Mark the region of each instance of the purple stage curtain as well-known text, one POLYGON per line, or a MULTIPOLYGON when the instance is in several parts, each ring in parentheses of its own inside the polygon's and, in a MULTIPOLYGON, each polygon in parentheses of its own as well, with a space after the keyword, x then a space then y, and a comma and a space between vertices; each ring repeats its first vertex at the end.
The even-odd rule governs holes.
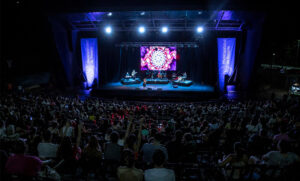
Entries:
POLYGON ((231 77, 234 71, 235 57, 236 38, 219 38, 217 39, 218 43, 218 72, 219 84, 219 88, 221 92, 224 92, 225 88, 225 77, 226 75, 230 77, 231 77))
POLYGON ((98 82, 98 47, 97 38, 82 38, 81 41, 81 48, 82 60, 82 64, 83 72, 86 78, 88 87, 91 87, 95 80, 97 84, 98 82))

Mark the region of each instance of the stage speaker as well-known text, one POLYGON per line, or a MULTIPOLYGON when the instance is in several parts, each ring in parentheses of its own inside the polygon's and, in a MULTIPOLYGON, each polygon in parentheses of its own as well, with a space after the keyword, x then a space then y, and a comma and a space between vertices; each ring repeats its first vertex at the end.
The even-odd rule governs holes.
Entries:
POLYGON ((146 89, 151 91, 152 89, 153 88, 148 88, 146 89))
POLYGON ((173 88, 178 88, 178 85, 173 85, 173 88))
POLYGON ((161 88, 157 88, 157 91, 162 91, 164 89, 161 88))

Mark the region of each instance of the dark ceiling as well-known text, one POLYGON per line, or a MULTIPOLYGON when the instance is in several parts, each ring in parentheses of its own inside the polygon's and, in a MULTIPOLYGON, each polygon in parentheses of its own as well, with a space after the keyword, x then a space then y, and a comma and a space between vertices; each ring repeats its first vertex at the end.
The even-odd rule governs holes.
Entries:
POLYGON ((197 26, 204 26, 206 30, 241 31, 244 24, 244 22, 240 19, 239 14, 234 11, 230 10, 212 11, 181 10, 177 11, 143 11, 109 12, 101 12, 79 13, 61 13, 53 15, 54 17, 63 19, 68 22, 71 28, 76 30, 87 31, 94 31, 99 29, 109 24, 109 25, 113 26, 115 31, 135 31, 138 26, 142 25, 146 27, 148 31, 156 31, 163 26, 168 26, 170 31, 195 31, 197 26))

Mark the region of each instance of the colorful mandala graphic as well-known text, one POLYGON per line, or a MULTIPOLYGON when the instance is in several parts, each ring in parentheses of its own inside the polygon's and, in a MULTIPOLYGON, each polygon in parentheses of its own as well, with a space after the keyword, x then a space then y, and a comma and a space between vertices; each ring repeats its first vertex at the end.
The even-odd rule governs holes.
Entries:
POLYGON ((168 70, 175 71, 176 69, 176 48, 174 47, 153 46, 148 47, 143 46, 142 48, 141 46, 141 70, 168 70))

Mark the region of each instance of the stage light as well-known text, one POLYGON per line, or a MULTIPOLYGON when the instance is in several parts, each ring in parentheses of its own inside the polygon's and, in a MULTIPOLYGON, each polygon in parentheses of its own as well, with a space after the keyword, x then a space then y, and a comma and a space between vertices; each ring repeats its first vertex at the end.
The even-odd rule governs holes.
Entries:
POLYGON ((141 16, 145 15, 145 12, 141 12, 140 14, 141 16))
POLYGON ((113 29, 109 26, 107 26, 106 28, 105 26, 105 31, 107 34, 111 34, 112 30, 113 29))
POLYGON ((162 27, 161 31, 163 32, 161 33, 167 33, 168 31, 168 27, 162 27))
POLYGON ((108 16, 112 16, 112 12, 110 12, 106 15, 108 16))
POLYGON ((198 27, 197 28, 197 33, 202 33, 204 30, 205 29, 201 26, 200 26, 198 27))
POLYGON ((139 33, 141 33, 141 34, 145 32, 145 27, 144 26, 140 26, 138 29, 139 33))
POLYGON ((273 53, 273 57, 274 56, 277 54, 273 53))

